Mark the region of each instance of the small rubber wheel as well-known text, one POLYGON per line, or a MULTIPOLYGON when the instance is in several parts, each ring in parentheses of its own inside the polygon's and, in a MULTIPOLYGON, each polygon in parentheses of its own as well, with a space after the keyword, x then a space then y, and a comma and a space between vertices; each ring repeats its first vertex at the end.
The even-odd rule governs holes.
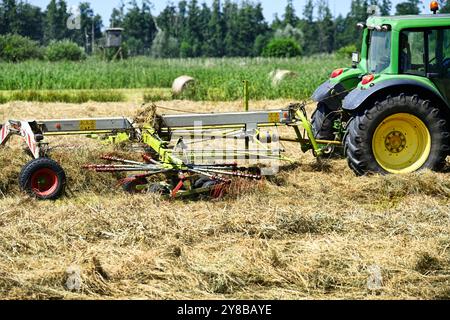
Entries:
POLYGON ((203 177, 199 178, 199 179, 195 181, 194 185, 194 189, 202 188, 204 184, 212 180, 210 179, 212 178, 206 177, 203 177))
POLYGON ((148 184, 147 180, 143 178, 138 178, 140 179, 133 179, 124 183, 122 187, 125 192, 132 194, 136 194, 143 193, 144 191, 144 189, 138 188, 139 186, 146 185, 148 184))
POLYGON ((24 166, 19 176, 19 184, 21 189, 30 195, 40 200, 54 200, 58 199, 63 195, 66 183, 66 175, 62 167, 54 160, 47 158, 42 158, 38 159, 34 159, 24 166))
POLYGON ((210 180, 206 182, 205 182, 202 187, 203 188, 208 188, 218 185, 220 182, 216 180, 210 180))
POLYGON ((152 193, 161 195, 170 193, 168 189, 160 184, 161 183, 154 183, 156 184, 152 184, 149 189, 149 192, 152 193))

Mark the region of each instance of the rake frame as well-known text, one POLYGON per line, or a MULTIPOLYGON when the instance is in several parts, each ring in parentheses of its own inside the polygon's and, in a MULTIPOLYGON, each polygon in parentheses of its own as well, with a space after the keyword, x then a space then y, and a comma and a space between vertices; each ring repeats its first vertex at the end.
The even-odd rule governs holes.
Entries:
POLYGON ((261 143, 261 128, 285 126, 294 128, 297 139, 279 137, 280 141, 298 142, 303 152, 312 150, 315 157, 321 157, 329 145, 338 145, 339 141, 324 141, 316 140, 310 122, 307 117, 304 104, 292 104, 284 109, 227 113, 197 114, 167 115, 153 117, 153 123, 137 124, 130 119, 122 117, 116 118, 59 119, 26 121, 10 120, 0 127, 0 146, 4 146, 13 135, 19 135, 24 139, 31 153, 35 159, 48 156, 48 143, 44 141, 46 137, 70 135, 82 135, 94 137, 105 135, 110 143, 142 143, 158 156, 154 159, 145 154, 143 163, 110 157, 103 157, 104 160, 121 164, 87 164, 84 168, 99 172, 126 172, 137 173, 130 179, 140 179, 154 175, 162 174, 172 181, 171 197, 189 196, 194 194, 211 192, 217 189, 216 185, 206 188, 192 188, 192 177, 208 177, 221 183, 230 183, 232 177, 236 177, 260 180, 262 175, 246 173, 246 168, 240 168, 237 163, 221 165, 201 165, 190 162, 198 156, 208 159, 230 150, 215 150, 209 154, 201 150, 194 150, 183 159, 178 156, 176 150, 185 147, 182 134, 208 130, 224 130, 224 136, 245 140, 245 149, 235 151, 232 155, 235 160, 248 160, 253 157, 260 159, 272 159, 291 162, 293 161, 280 155, 280 150, 273 151, 268 148, 263 152, 255 153, 250 147, 251 142, 261 143), (175 147, 170 146, 171 138, 177 134, 181 135, 175 147))

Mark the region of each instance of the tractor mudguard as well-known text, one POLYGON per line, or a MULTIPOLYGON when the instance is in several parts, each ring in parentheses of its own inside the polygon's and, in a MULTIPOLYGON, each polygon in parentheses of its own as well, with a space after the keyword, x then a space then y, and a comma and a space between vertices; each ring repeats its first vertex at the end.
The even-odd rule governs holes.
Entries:
POLYGON ((342 109, 352 114, 358 110, 373 99, 376 99, 379 95, 400 92, 407 92, 420 94, 436 102, 440 105, 450 108, 450 107, 439 91, 432 87, 418 81, 411 79, 390 79, 375 84, 367 88, 358 88, 349 93, 343 101, 342 109))
POLYGON ((346 91, 344 86, 340 83, 335 84, 328 80, 318 87, 314 93, 312 99, 317 102, 321 102, 326 104, 329 109, 333 111, 337 111, 341 106, 342 98, 343 100, 342 94, 346 91))

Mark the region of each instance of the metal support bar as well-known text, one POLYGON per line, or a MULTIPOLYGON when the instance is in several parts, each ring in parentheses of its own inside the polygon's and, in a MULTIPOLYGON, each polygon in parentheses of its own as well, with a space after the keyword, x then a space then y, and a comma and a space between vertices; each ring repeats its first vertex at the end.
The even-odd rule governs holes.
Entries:
MULTIPOLYGON (((292 138, 280 137, 279 140, 285 142, 291 142, 304 143, 308 143, 311 142, 307 139, 292 138)), ((320 145, 332 145, 341 146, 344 144, 340 141, 322 140, 316 140, 316 142, 320 145)))
POLYGON ((154 128, 149 126, 145 126, 142 132, 142 142, 146 144, 156 152, 159 156, 161 161, 166 165, 171 168, 176 168, 181 169, 185 168, 183 161, 171 155, 174 151, 167 148, 167 142, 162 141, 157 135, 154 128))
POLYGON ((166 115, 162 117, 164 125, 170 128, 190 128, 201 127, 203 128, 211 126, 232 126, 238 125, 245 126, 249 124, 259 125, 268 124, 288 124, 294 121, 289 110, 271 110, 267 111, 244 112, 236 113, 198 114, 176 115, 166 115))
POLYGON ((128 130, 133 129, 132 122, 131 120, 123 117, 119 118, 101 118, 79 119, 67 119, 45 120, 37 121, 38 126, 41 128, 43 133, 55 133, 62 132, 66 133, 71 132, 78 132, 76 133, 85 132, 105 131, 124 130, 128 130))
POLYGON ((244 80, 243 83, 243 88, 244 104, 244 108, 245 112, 248 112, 249 110, 249 82, 248 80, 244 80))
MULTIPOLYGON (((302 110, 297 110, 296 115, 297 118, 301 121, 302 125, 306 132, 308 136, 310 142, 313 148, 313 150, 316 156, 319 157, 321 156, 323 152, 322 151, 317 142, 315 138, 311 124, 308 120, 304 113, 303 114, 302 110)), ((299 136, 300 131, 297 125, 296 130, 296 132, 298 136, 299 139, 301 139, 301 135, 299 136)))

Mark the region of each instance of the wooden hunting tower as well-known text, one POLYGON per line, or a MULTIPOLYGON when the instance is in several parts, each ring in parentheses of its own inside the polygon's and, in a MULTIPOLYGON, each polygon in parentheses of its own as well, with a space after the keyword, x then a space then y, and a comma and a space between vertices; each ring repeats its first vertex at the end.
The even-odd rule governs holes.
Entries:
POLYGON ((120 28, 110 28, 106 29, 106 43, 105 47, 108 48, 120 48, 122 45, 122 33, 124 29, 120 28))

